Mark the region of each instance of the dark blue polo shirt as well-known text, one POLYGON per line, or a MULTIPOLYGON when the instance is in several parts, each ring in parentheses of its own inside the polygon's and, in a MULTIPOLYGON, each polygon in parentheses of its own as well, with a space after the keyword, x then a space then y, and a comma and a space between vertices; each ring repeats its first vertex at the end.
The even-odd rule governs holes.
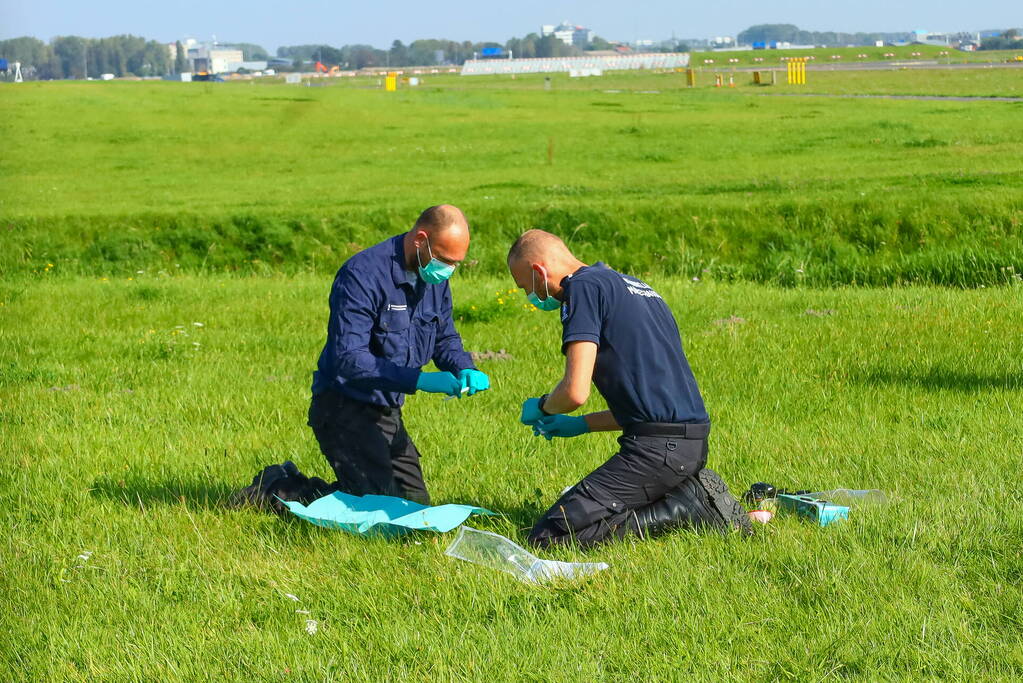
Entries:
POLYGON ((329 299, 330 312, 326 342, 313 375, 312 393, 317 394, 332 389, 359 401, 387 407, 400 407, 404 401, 404 394, 414 393, 421 368, 432 359, 439 369, 457 374, 460 370, 475 367, 454 327, 450 288, 447 282, 431 285, 405 270, 402 234, 355 254, 337 272, 329 299))
POLYGON ((591 341, 598 345, 593 381, 620 426, 646 422, 673 423, 708 423, 709 419, 693 374, 683 350, 679 331, 671 311, 661 297, 650 286, 635 278, 621 274, 599 262, 591 266, 584 266, 561 282, 564 292, 561 313, 563 328, 563 354, 569 341, 591 341))

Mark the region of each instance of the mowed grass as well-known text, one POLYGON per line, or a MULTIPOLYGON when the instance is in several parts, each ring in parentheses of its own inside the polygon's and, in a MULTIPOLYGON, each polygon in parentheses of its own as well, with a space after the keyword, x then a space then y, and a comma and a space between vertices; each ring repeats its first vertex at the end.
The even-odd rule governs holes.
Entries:
MULTIPOLYGON (((109 217, 150 212, 218 217, 226 214, 341 212, 346 208, 415 207, 442 191, 483 212, 490 201, 504 205, 523 197, 563 206, 584 201, 614 207, 636 202, 709 203, 716 209, 804 199, 852 201, 864 196, 900 202, 921 197, 906 182, 911 176, 921 183, 962 174, 1011 175, 1020 142, 1014 134, 1021 106, 1005 103, 863 102, 754 98, 714 89, 685 90, 683 74, 621 74, 608 77, 613 85, 661 84, 667 87, 606 92, 600 79, 579 79, 580 90, 536 91, 540 78, 525 79, 534 89, 518 91, 510 80, 447 77, 439 86, 388 94, 374 88, 310 87, 240 83, 32 83, 4 88, 5 127, 11 132, 2 162, 9 180, 3 190, 2 214, 13 220, 52 216, 109 217), (444 87, 453 82, 480 85, 465 91, 444 87)), ((987 72, 1014 88, 1023 72, 1013 69, 987 72)), ((936 80, 933 71, 898 72, 904 82, 936 80)), ((944 190, 961 200, 977 190, 952 182, 944 190)), ((893 73, 825 75, 832 77, 889 80, 893 73)))
MULTIPOLYGON (((606 561, 612 569, 581 585, 537 588, 442 555, 451 536, 420 535, 397 541, 369 540, 223 505, 226 496, 265 464, 291 458, 309 473, 328 474, 305 422, 310 374, 323 339, 330 276, 134 275, 110 279, 59 276, 52 273, 6 280, 0 287, 0 446, 7 459, 0 489, 2 603, 6 633, 2 667, 8 680, 626 680, 1015 679, 1023 674, 1020 482, 1021 288, 790 289, 651 277, 674 311, 714 421, 710 462, 739 493, 754 480, 806 488, 874 487, 890 495, 887 506, 853 511, 849 522, 824 529, 778 517, 752 540, 679 532, 660 539, 546 554, 550 557, 606 561)), ((472 351, 505 350, 513 358, 481 362, 493 381, 492 391, 456 403, 421 394, 410 399, 405 413, 436 501, 482 504, 504 516, 469 522, 517 539, 557 494, 613 453, 613 437, 597 435, 546 443, 517 423, 519 401, 549 389, 560 375, 557 316, 527 310, 507 279, 458 276, 453 282, 463 338, 472 351)))
MULTIPOLYGON (((1018 679, 1023 672, 1020 493, 1023 275, 1020 104, 757 96, 794 87, 685 90, 680 74, 612 74, 600 79, 555 79, 550 93, 539 80, 427 78, 424 88, 388 95, 359 80, 312 88, 274 84, 33 83, 0 88, 0 448, 8 459, 0 480, 3 671, 12 680, 621 680, 1018 679), (290 458, 309 474, 329 475, 305 421, 311 372, 323 341, 332 273, 353 252, 408 227, 420 209, 441 200, 465 207, 474 230, 470 257, 453 281, 457 319, 468 349, 510 353, 511 359, 481 361, 494 389, 461 402, 414 395, 405 413, 436 501, 482 504, 502 516, 469 522, 520 541, 555 496, 613 453, 613 436, 597 434, 548 444, 517 423, 520 402, 550 389, 561 374, 557 317, 530 310, 502 270, 509 240, 530 226, 555 230, 584 258, 644 276, 672 305, 714 422, 710 460, 738 494, 758 479, 793 488, 874 487, 892 499, 825 530, 781 516, 750 541, 689 533, 544 556, 607 562, 612 569, 580 585, 537 588, 443 556, 450 535, 368 540, 223 505, 261 466, 290 458)), ((811 75, 806 91, 1014 95, 1019 69, 811 75)))
MULTIPOLYGON (((1023 65, 1005 66, 1001 59, 982 67, 971 61, 971 68, 961 68, 962 62, 942 63, 922 68, 913 66, 911 62, 903 62, 888 69, 856 70, 832 70, 826 52, 819 52, 816 61, 810 63, 805 84, 789 85, 786 79, 786 63, 775 56, 764 63, 752 63, 749 57, 738 57, 741 63, 731 64, 719 57, 714 64, 703 64, 701 58, 694 57, 695 86, 689 88, 685 71, 629 72, 606 72, 602 77, 572 78, 567 74, 467 77, 440 75, 419 76, 425 87, 436 88, 492 90, 496 88, 512 90, 544 90, 546 77, 551 79, 551 89, 562 90, 603 92, 611 90, 649 94, 651 90, 693 92, 715 90, 719 92, 766 95, 779 94, 902 95, 953 97, 1020 97, 1023 93, 1023 65), (763 84, 754 83, 753 70, 763 71, 763 84), (715 75, 723 76, 723 89, 715 87, 715 75), (771 71, 776 72, 774 83, 770 85, 771 71)), ((330 82, 330 87, 379 88, 379 78, 356 78, 330 82)))
MULTIPOLYGON (((6 180, 0 193, 0 273, 32 272, 53 263, 67 274, 131 274, 135 269, 332 272, 344 258, 382 233, 398 232, 425 206, 446 200, 466 209, 478 237, 471 267, 490 276, 502 272, 505 246, 525 228, 546 227, 571 237, 578 250, 601 254, 634 271, 695 276, 708 269, 721 278, 791 285, 930 283, 968 287, 1004 283, 1006 268, 1023 271, 1021 140, 1017 130, 1023 103, 904 101, 755 96, 750 88, 685 90, 682 74, 615 74, 603 79, 556 79, 552 92, 543 91, 540 79, 426 79, 426 86, 393 94, 335 81, 324 87, 222 83, 32 83, 6 87, 0 102, 6 142, 0 168, 6 180)), ((914 72, 819 75, 857 88, 872 79, 921 87, 947 77, 959 84, 979 73, 914 72)), ((1004 94, 1017 87, 1021 69, 997 69, 982 89, 1004 94)), ((787 85, 755 92, 803 92, 787 85)))
POLYGON ((808 49, 758 50, 726 52, 691 52, 691 64, 695 66, 713 65, 717 67, 735 64, 742 66, 783 66, 786 60, 794 58, 812 58, 809 63, 818 65, 831 64, 885 63, 903 65, 925 62, 941 65, 981 63, 990 64, 1004 63, 1015 60, 1017 56, 1023 55, 1023 46, 1017 50, 1007 50, 964 52, 945 47, 917 44, 913 45, 875 47, 869 46, 812 48, 808 49))

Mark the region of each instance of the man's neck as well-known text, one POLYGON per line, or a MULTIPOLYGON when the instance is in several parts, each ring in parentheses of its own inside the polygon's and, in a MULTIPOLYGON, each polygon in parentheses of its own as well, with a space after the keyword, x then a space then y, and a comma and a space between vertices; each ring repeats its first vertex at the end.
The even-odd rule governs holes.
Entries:
POLYGON ((573 260, 562 265, 556 270, 551 271, 552 278, 556 283, 556 293, 552 288, 552 295, 560 299, 562 295, 563 289, 562 284, 566 278, 573 276, 578 270, 588 265, 577 259, 573 260))
POLYGON ((416 272, 418 266, 416 254, 416 249, 414 243, 414 236, 410 230, 403 237, 404 266, 406 271, 416 272))

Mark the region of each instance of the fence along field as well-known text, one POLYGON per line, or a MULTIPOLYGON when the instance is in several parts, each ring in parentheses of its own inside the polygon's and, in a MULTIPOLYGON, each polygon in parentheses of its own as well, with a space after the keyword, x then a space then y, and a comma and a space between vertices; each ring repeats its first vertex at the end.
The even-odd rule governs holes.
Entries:
POLYGON ((3 166, 7 170, 0 208, 8 247, 0 256, 2 272, 32 272, 51 262, 61 272, 118 273, 140 268, 331 271, 349 251, 405 224, 409 213, 444 196, 463 205, 486 239, 477 240, 470 271, 492 274, 503 268, 503 246, 524 228, 542 226, 568 235, 584 254, 598 253, 629 270, 795 284, 880 284, 915 282, 970 286, 998 284, 1023 267, 1019 226, 1023 178, 1017 162, 1023 144, 1015 131, 1022 104, 994 102, 874 101, 761 97, 710 89, 633 91, 456 88, 452 79, 391 95, 375 89, 238 84, 42 83, 7 89, 1 105, 8 130, 3 166))

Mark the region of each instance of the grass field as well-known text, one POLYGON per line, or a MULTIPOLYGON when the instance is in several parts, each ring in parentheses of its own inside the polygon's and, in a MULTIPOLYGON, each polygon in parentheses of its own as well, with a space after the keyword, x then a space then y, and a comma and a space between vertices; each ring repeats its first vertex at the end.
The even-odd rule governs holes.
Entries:
POLYGON ((1023 45, 1017 50, 1007 50, 964 52, 939 46, 919 45, 904 46, 827 48, 776 50, 763 50, 724 52, 691 52, 691 65, 701 66, 713 59, 712 66, 728 66, 730 58, 741 66, 774 66, 783 65, 786 59, 796 57, 812 58, 811 62, 844 64, 855 63, 885 63, 910 64, 918 62, 932 62, 942 65, 979 63, 994 64, 1012 61, 1023 54, 1023 45))
MULTIPOLYGON (((962 97, 1023 97, 1023 68, 946 68, 875 70, 818 70, 812 67, 807 71, 807 83, 803 85, 787 85, 785 66, 771 65, 767 69, 777 71, 775 84, 769 86, 754 84, 752 70, 740 70, 744 65, 737 67, 696 67, 695 88, 687 86, 685 72, 642 73, 614 72, 599 78, 572 78, 563 74, 552 75, 552 89, 614 94, 624 93, 649 95, 654 90, 664 93, 689 94, 715 89, 715 75, 721 74, 727 87, 729 75, 733 78, 734 86, 718 92, 761 95, 794 94, 864 95, 900 95, 962 97)), ((424 78, 424 86, 433 88, 493 90, 497 87, 510 90, 542 90, 544 86, 543 76, 491 76, 478 78, 446 76, 424 78)), ((376 80, 367 78, 331 83, 331 87, 376 88, 376 80)), ((764 82, 771 81, 768 73, 764 82)))
MULTIPOLYGON (((0 215, 8 248, 0 254, 0 272, 30 272, 52 262, 66 273, 127 274, 137 269, 294 270, 332 271, 351 250, 406 225, 409 215, 441 196, 466 208, 482 237, 473 251, 481 273, 500 273, 505 245, 525 228, 540 225, 566 233, 587 257, 597 252, 636 272, 664 272, 692 277, 709 268, 722 278, 791 284, 798 280, 816 285, 915 282, 972 286, 1004 282, 1003 268, 1023 269, 1019 117, 1023 103, 903 101, 765 97, 710 88, 611 92, 628 77, 616 75, 582 90, 505 89, 506 83, 475 80, 463 91, 442 85, 393 95, 354 87, 304 88, 286 85, 133 83, 33 84, 7 90, 1 102, 7 144, 0 168, 8 180, 0 193, 0 215)), ((905 72, 876 78, 933 79, 931 72, 905 72)), ((1023 70, 999 70, 1008 83, 1023 77, 1023 70)), ((661 78, 681 86, 681 76, 638 76, 639 81, 661 78)))
MULTIPOLYGON (((0 652, 6 680, 85 680, 1016 680, 1023 675, 1020 482, 1023 307, 1019 104, 790 98, 645 85, 668 75, 557 83, 551 93, 523 82, 446 82, 393 96, 351 85, 316 88, 238 84, 29 84, 0 91, 0 176, 0 448, 9 462, 0 477, 0 601, 8 644, 0 652), (322 342, 331 275, 347 255, 407 226, 419 209, 442 200, 465 207, 475 230, 469 265, 452 280, 460 330, 471 351, 506 351, 510 359, 481 361, 494 389, 462 402, 415 395, 404 412, 436 501, 481 504, 503 515, 469 523, 518 539, 560 491, 611 455, 609 434, 546 443, 516 423, 521 399, 548 391, 560 375, 557 318, 531 310, 500 269, 508 241, 521 229, 540 225, 563 233, 583 257, 646 276, 673 308, 714 423, 710 461, 738 492, 759 479, 792 488, 876 487, 889 493, 890 504, 854 511, 850 522, 823 530, 780 516, 751 540, 684 533, 544 556, 609 562, 611 569, 580 585, 535 588, 442 555, 450 536, 371 541, 224 505, 226 497, 265 463, 291 458, 310 474, 328 475, 305 420, 311 371, 322 342)), ((876 87, 924 87, 917 72, 879 73, 876 87)), ((1018 70, 992 70, 992 91, 1018 87, 1018 70)))
MULTIPOLYGON (((795 290, 654 280, 679 316, 687 347, 715 420, 711 461, 737 489, 758 480, 807 487, 879 487, 893 498, 887 507, 855 513, 850 524, 824 530, 780 519, 752 542, 679 534, 660 540, 559 555, 608 561, 613 569, 582 587, 540 591, 442 556, 447 539, 425 536, 403 542, 370 541, 220 506, 226 494, 265 462, 291 458, 308 471, 327 473, 304 421, 311 365, 321 342, 326 282, 322 278, 142 277, 130 280, 59 279, 3 292, 3 449, 12 461, 4 476, 4 595, 16 617, 5 669, 26 677, 134 679, 171 678, 357 678, 592 680, 703 678, 941 677, 972 679, 1022 674, 1019 479, 1014 470, 1021 455, 1019 290, 795 290), (305 618, 319 621, 316 636, 304 632, 305 618)), ((457 404, 417 395, 405 411, 439 501, 478 503, 507 514, 507 518, 474 524, 517 538, 559 490, 608 457, 614 442, 604 435, 547 444, 516 423, 518 399, 544 390, 558 379, 557 318, 523 310, 518 294, 496 305, 508 281, 458 279, 455 295, 463 307, 499 307, 488 322, 462 324, 466 345, 475 350, 507 349, 513 360, 483 362, 495 389, 457 404)))

